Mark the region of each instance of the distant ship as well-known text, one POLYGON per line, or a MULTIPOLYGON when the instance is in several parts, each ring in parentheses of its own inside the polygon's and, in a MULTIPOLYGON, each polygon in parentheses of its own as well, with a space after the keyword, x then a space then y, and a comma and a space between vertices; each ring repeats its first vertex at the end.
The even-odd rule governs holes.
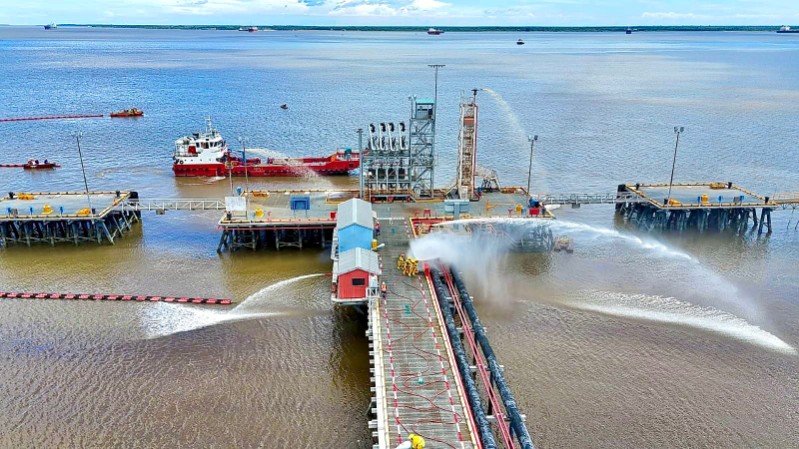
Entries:
POLYGON ((239 31, 256 32, 258 31, 258 27, 254 26, 249 26, 251 27, 242 27, 237 30, 239 31))
POLYGON ((440 35, 444 33, 444 31, 442 30, 437 29, 433 28, 429 28, 427 32, 428 35, 440 35))
POLYGON ((519 45, 523 45, 526 43, 522 40, 524 39, 521 39, 521 38, 517 40, 516 44, 519 45))
POLYGON ((793 29, 789 26, 783 26, 776 32, 779 33, 799 33, 799 29, 793 29))
POLYGON ((625 33, 629 35, 630 34, 632 34, 633 30, 632 28, 628 27, 627 29, 626 27, 625 33))
POLYGON ((44 29, 47 30, 52 30, 57 29, 57 24, 53 23, 49 23, 51 24, 44 25, 44 29))

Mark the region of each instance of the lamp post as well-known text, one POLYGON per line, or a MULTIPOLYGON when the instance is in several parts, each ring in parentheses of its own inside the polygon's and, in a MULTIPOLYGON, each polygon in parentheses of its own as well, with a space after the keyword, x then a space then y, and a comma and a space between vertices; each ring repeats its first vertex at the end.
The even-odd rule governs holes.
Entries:
POLYGON ((532 166, 534 147, 535 142, 538 141, 538 135, 531 136, 527 136, 530 143, 530 153, 528 173, 527 188, 527 193, 529 197, 531 195, 530 191, 531 187, 531 176, 532 166))
POLYGON ((84 162, 82 156, 82 149, 81 151, 80 141, 82 137, 82 133, 79 129, 74 135, 76 139, 77 146, 81 167, 87 199, 90 213, 93 214, 93 209, 90 195, 86 176, 84 162))
POLYGON ((245 201, 245 214, 249 220, 249 215, 248 194, 249 190, 248 163, 246 153, 246 145, 248 142, 248 138, 244 136, 237 137, 237 139, 242 147, 243 158, 244 162, 245 180, 245 189, 244 193, 245 201))
MULTIPOLYGON (((428 64, 428 67, 434 68, 434 74, 435 72, 434 79, 434 120, 437 112, 437 102, 438 80, 438 73, 439 69, 446 66, 443 64, 428 64)), ((435 121, 434 124, 435 126, 435 121)))
POLYGON ((356 131, 358 135, 358 144, 359 166, 359 197, 362 201, 364 198, 364 176, 363 169, 364 171, 363 162, 363 147, 362 142, 363 134, 363 130, 364 129, 360 128, 356 131))
POLYGON ((676 135, 676 139, 673 157, 673 161, 670 179, 668 192, 666 202, 666 206, 670 206, 670 202, 674 175, 676 163, 677 152, 681 133, 684 133, 685 128, 681 126, 674 126, 674 132, 676 135))

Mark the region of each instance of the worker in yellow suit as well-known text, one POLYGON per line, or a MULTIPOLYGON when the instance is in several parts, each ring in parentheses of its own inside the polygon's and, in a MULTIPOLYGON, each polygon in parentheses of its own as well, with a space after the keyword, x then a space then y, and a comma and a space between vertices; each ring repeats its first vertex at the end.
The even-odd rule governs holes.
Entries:
POLYGON ((405 262, 405 256, 402 252, 398 257, 397 262, 397 269, 402 270, 404 266, 405 262))
POLYGON ((424 449, 425 445, 425 440, 421 436, 414 434, 410 434, 409 437, 409 441, 410 439, 412 449, 424 449))
POLYGON ((421 436, 410 433, 408 439, 404 441, 399 445, 394 449, 424 449, 425 445, 424 439, 421 436))

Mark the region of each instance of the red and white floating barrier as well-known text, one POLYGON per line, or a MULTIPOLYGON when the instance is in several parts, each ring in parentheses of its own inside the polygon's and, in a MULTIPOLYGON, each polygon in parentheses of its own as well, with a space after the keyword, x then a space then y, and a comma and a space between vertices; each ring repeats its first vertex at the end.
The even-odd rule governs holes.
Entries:
POLYGON ((224 305, 230 305, 234 302, 229 299, 189 297, 183 297, 136 295, 79 294, 67 293, 38 293, 16 292, 0 292, 0 298, 19 299, 60 299, 64 300, 117 301, 161 302, 224 305))

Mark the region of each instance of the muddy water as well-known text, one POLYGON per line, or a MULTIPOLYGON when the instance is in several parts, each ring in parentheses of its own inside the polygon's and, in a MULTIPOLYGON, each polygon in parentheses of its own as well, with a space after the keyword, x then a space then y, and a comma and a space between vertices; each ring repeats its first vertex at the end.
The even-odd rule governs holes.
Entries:
MULTIPOLYGON (((729 33, 622 35, 600 34, 530 35, 520 50, 511 34, 447 34, 432 47, 427 36, 402 33, 263 33, 74 29, 44 35, 37 29, 1 28, 0 116, 107 111, 136 105, 146 111, 142 120, 4 123, 0 163, 22 162, 32 157, 56 159, 64 168, 50 173, 2 172, 2 190, 77 190, 83 185, 71 135, 80 126, 90 188, 138 190, 143 197, 221 197, 231 190, 227 179, 174 179, 169 171, 172 141, 203 126, 203 116, 210 113, 228 141, 247 134, 252 145, 295 155, 322 155, 338 147, 356 147, 355 130, 373 122, 404 119, 407 94, 430 92, 430 60, 448 64, 441 77, 439 185, 453 176, 458 92, 476 86, 491 87, 493 95, 481 97, 480 163, 499 171, 503 184, 525 184, 528 148, 517 141, 529 132, 542 135, 534 166, 534 190, 611 192, 620 181, 663 181, 669 176, 673 124, 687 127, 676 179, 730 179, 763 193, 797 189, 795 111, 784 106, 799 97, 797 44, 774 34, 729 33), (386 69, 385 55, 397 58, 400 69, 386 69)), ((230 297, 243 304, 232 310, 187 305, 0 300, 0 447, 370 447, 365 413, 369 397, 367 345, 363 317, 331 311, 328 300, 330 261, 323 251, 216 254, 218 213, 168 212, 164 217, 145 213, 143 225, 112 246, 9 248, 0 252, 0 289, 230 297)), ((557 232, 575 238, 575 255, 499 255, 487 261, 476 247, 460 257, 491 337, 539 447, 796 447, 799 424, 798 346, 799 237, 789 212, 775 213, 775 233, 769 238, 726 239, 707 236, 656 240, 618 230, 610 207, 560 210, 557 232)), ((249 180, 253 186, 277 191, 289 187, 336 188, 355 185, 355 179, 249 180)))

